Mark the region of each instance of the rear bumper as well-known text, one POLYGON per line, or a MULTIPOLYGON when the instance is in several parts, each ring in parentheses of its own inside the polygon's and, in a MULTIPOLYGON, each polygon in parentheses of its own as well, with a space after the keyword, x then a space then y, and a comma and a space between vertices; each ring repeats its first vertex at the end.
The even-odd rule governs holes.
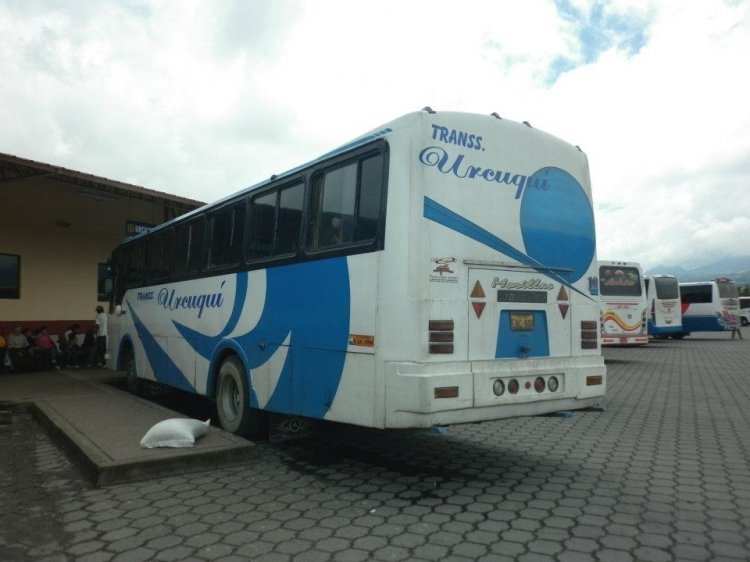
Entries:
POLYGON ((601 356, 557 359, 534 359, 447 363, 386 363, 385 428, 425 427, 495 420, 512 417, 543 414, 563 410, 581 409, 599 404, 606 392, 606 369, 601 356), (493 385, 500 378, 505 390, 501 396, 494 395, 493 385), (540 376, 546 383, 542 393, 534 389, 534 382, 540 376), (511 394, 508 385, 511 380, 517 380, 519 388, 517 393, 511 394), (555 392, 549 390, 548 383, 553 376, 560 385, 555 392), (436 396, 436 389, 448 389, 452 391, 439 390, 437 394, 456 395, 442 399, 436 396))
POLYGON ((601 346, 623 346, 644 345, 648 345, 648 334, 644 335, 624 335, 620 336, 602 335, 601 342, 601 346))

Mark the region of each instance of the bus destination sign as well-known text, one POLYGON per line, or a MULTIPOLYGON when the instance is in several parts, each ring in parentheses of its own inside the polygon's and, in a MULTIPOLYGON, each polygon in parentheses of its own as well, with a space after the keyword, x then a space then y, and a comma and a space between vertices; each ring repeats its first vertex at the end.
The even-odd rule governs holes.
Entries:
POLYGON ((497 290, 497 302, 522 303, 548 303, 547 297, 548 293, 545 291, 510 290, 497 290))

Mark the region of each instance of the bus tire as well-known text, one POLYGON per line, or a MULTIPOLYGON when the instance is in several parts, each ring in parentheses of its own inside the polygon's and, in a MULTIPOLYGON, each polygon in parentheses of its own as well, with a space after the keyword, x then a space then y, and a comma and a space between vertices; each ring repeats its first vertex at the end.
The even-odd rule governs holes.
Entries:
POLYGON ((741 325, 744 326, 748 326, 750 323, 745 317, 741 317, 740 319, 741 321, 741 325))
POLYGON ((215 400, 218 417, 222 428, 228 432, 245 437, 260 437, 265 426, 265 413, 251 407, 249 401, 248 381, 245 369, 238 357, 230 355, 221 365, 217 376, 215 400))
POLYGON ((129 348, 124 351, 123 368, 125 372, 126 380, 126 386, 129 393, 138 396, 143 396, 145 388, 144 382, 137 376, 134 354, 132 349, 129 348))
POLYGON ((680 340, 684 338, 687 335, 684 333, 674 333, 676 334, 672 334, 671 337, 676 340, 680 340))

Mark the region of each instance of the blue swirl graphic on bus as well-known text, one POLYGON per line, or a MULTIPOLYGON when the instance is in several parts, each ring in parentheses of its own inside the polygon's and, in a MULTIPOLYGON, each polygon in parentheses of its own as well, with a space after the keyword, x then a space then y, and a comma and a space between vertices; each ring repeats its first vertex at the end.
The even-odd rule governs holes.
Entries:
POLYGON ((530 182, 542 183, 548 187, 543 191, 528 189, 524 191, 520 209, 520 222, 522 236, 527 254, 536 261, 550 268, 572 268, 568 278, 571 283, 578 281, 587 271, 593 259, 595 251, 595 233, 594 214, 589 198, 579 182, 567 172, 557 167, 546 167, 534 173, 530 178, 530 182))
MULTIPOLYGON (((203 334, 175 321, 174 325, 183 337, 192 344, 196 352, 211 362, 225 348, 232 348, 240 357, 250 373, 267 363, 287 339, 289 348, 278 382, 265 406, 267 410, 321 418, 330 406, 338 388, 343 369, 348 342, 350 311, 350 297, 347 258, 335 258, 266 269, 266 293, 262 312, 257 324, 240 335, 228 336, 242 329, 241 313, 247 300, 261 297, 254 294, 246 272, 237 274, 237 287, 231 315, 224 328, 215 336, 203 334)), ((251 390, 251 406, 259 407, 258 396, 251 390)))
POLYGON ((589 299, 590 297, 573 286, 587 271, 593 259, 595 247, 594 221, 593 212, 586 193, 577 181, 565 171, 558 168, 549 167, 541 169, 531 176, 535 183, 546 187, 542 190, 526 189, 521 203, 520 216, 520 227, 526 251, 521 250, 486 229, 433 200, 425 195, 423 213, 424 217, 462 234, 552 278, 589 299))

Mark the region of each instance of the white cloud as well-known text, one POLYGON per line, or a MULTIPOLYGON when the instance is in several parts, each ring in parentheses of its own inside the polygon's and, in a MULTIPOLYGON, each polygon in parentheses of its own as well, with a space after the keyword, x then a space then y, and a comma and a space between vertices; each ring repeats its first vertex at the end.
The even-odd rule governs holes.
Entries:
POLYGON ((728 236, 750 216, 750 204, 741 192, 750 179, 750 87, 744 76, 750 44, 750 5, 714 0, 695 3, 581 0, 510 3, 478 0, 359 3, 340 0, 300 1, 194 2, 4 2, 0 7, 0 100, 0 151, 199 199, 213 200, 310 159, 394 117, 421 107, 491 113, 532 124, 582 147, 589 155, 595 192, 601 257, 642 260, 646 265, 720 253, 746 253, 741 236, 728 236))

